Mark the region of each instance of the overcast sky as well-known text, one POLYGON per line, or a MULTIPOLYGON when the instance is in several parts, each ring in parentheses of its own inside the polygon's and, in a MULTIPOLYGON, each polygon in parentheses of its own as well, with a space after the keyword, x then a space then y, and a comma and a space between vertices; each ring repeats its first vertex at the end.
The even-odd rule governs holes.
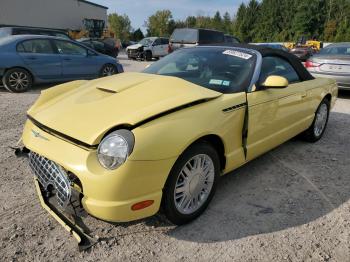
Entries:
POLYGON ((233 16, 241 2, 247 2, 247 0, 90 0, 90 1, 109 7, 108 12, 109 13, 127 14, 132 22, 132 26, 135 30, 140 27, 144 31, 143 25, 147 18, 158 10, 165 9, 170 9, 175 19, 183 19, 190 15, 195 15, 200 14, 212 16, 218 9, 222 14, 227 11, 233 16))

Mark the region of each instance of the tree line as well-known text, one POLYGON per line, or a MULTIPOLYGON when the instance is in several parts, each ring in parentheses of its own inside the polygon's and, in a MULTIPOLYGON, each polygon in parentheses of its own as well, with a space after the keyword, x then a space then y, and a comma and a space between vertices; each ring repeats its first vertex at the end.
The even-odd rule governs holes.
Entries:
MULTIPOLYGON (((194 16, 190 16, 183 20, 175 20, 170 10, 160 10, 146 19, 144 26, 147 28, 147 36, 170 36, 175 28, 179 28, 188 27, 216 29, 235 36, 245 42, 277 42, 296 41, 299 37, 304 36, 308 38, 315 38, 324 41, 329 42, 350 41, 350 0, 264 0, 260 1, 254 0, 250 0, 247 4, 243 3, 240 5, 235 15, 231 16, 229 12, 222 14, 218 11, 212 16, 200 15, 194 16)), ((111 14, 108 18, 110 27, 117 37, 137 41, 144 37, 141 29, 133 30, 131 24, 129 17, 126 15, 111 14)))

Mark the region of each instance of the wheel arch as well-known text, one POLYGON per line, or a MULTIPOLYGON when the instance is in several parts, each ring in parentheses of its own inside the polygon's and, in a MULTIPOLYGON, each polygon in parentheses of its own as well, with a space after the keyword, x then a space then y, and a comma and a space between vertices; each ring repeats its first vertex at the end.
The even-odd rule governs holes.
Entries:
POLYGON ((36 80, 35 76, 34 75, 31 71, 31 70, 23 66, 13 66, 8 68, 7 67, 4 71, 4 74, 8 71, 12 69, 18 68, 26 71, 29 73, 32 79, 33 84, 36 80))
POLYGON ((189 149, 188 148, 194 144, 201 142, 206 142, 210 144, 217 152, 220 160, 220 169, 223 170, 225 169, 226 164, 225 147, 223 141, 220 136, 219 136, 215 134, 208 134, 210 135, 206 135, 199 138, 190 144, 185 150, 189 149))
POLYGON ((225 147, 222 139, 219 135, 215 134, 206 134, 208 135, 203 135, 188 143, 184 148, 178 157, 178 158, 192 146, 198 143, 203 142, 210 144, 217 152, 219 157, 220 163, 220 169, 221 171, 225 169, 226 165, 225 147))
POLYGON ((330 104, 332 101, 332 95, 329 93, 325 95, 323 99, 325 99, 329 101, 330 104))

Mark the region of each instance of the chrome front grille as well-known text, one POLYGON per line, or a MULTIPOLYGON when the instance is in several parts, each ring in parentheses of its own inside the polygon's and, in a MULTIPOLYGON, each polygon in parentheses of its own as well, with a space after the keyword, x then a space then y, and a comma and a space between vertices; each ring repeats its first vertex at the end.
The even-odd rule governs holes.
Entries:
POLYGON ((32 170, 42 186, 45 190, 49 190, 49 186, 52 186, 54 188, 58 203, 61 208, 66 208, 69 202, 71 195, 71 189, 70 182, 65 171, 58 165, 54 162, 36 153, 31 151, 29 154, 29 164, 32 170))

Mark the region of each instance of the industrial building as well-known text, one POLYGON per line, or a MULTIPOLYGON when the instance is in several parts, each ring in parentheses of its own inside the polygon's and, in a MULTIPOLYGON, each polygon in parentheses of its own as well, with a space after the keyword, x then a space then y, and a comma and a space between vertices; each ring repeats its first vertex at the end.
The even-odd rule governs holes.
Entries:
POLYGON ((13 26, 27 26, 69 30, 80 30, 93 27, 105 27, 107 24, 107 7, 89 1, 81 0, 0 0, 0 26, 8 25, 13 26))

